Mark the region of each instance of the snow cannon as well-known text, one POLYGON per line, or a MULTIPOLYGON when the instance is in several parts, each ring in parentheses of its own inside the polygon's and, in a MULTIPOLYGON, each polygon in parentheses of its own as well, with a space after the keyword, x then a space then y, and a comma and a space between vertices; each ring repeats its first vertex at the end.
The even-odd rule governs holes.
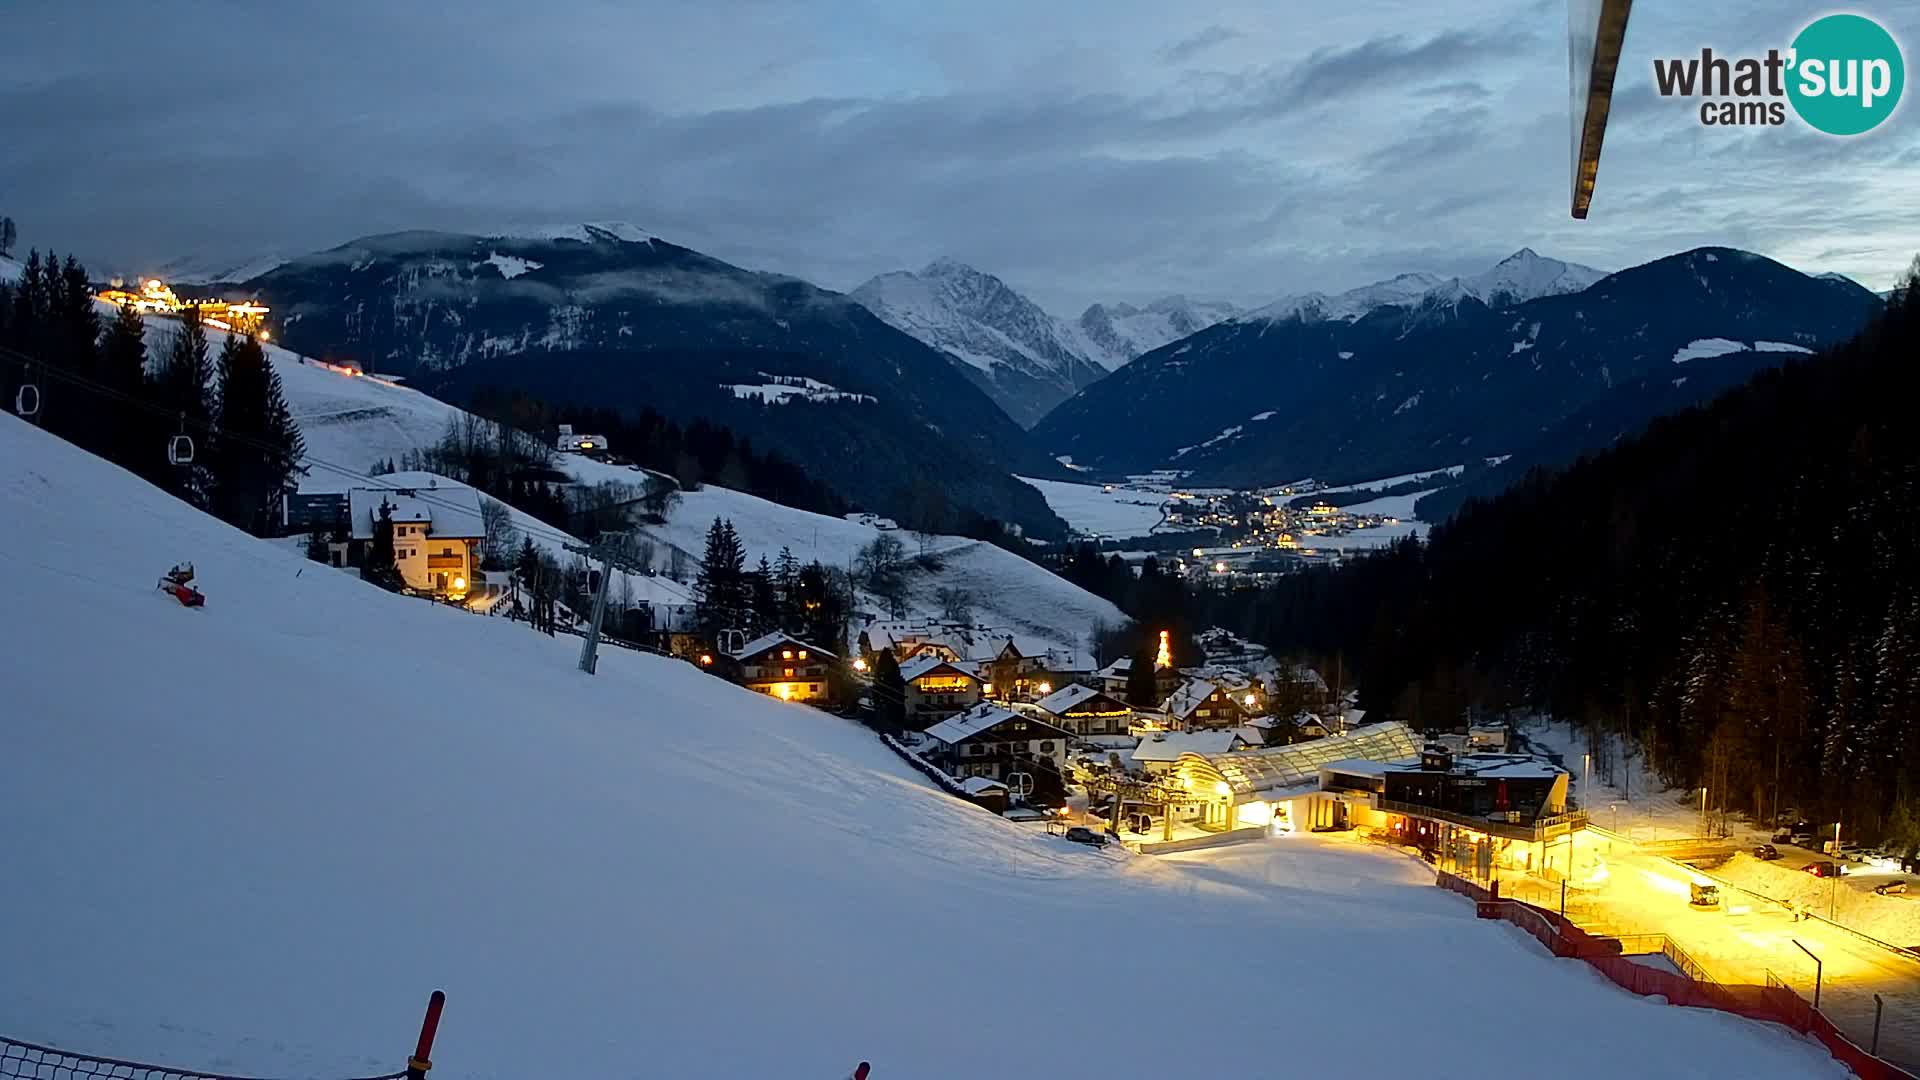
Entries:
POLYGON ((204 606, 204 595, 190 584, 196 576, 191 562, 175 565, 159 579, 158 587, 174 596, 184 606, 196 608, 204 606))

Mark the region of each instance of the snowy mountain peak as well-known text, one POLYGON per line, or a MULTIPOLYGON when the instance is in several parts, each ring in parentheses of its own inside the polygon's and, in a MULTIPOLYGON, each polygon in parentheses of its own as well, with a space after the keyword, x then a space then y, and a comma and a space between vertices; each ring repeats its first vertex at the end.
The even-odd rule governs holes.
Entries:
POLYGON ((610 242, 647 243, 656 238, 652 233, 632 223, 621 221, 601 221, 582 223, 507 226, 484 230, 478 234, 484 238, 558 241, 568 240, 590 243, 610 242))
POLYGON ((1075 339, 1071 329, 998 278, 949 256, 930 261, 919 273, 900 271, 876 276, 854 290, 849 296, 882 320, 947 355, 1015 420, 1030 426, 1049 408, 1105 375, 1105 368, 1091 360, 1075 339))
POLYGON ((1317 291, 1284 298, 1245 316, 1247 320, 1282 321, 1295 318, 1305 321, 1354 321, 1381 307, 1412 308, 1430 304, 1448 305, 1472 298, 1497 308, 1547 296, 1583 291, 1607 275, 1602 271, 1538 255, 1531 247, 1524 247, 1483 273, 1469 277, 1443 279, 1427 272, 1408 273, 1332 296, 1317 291))
POLYGON ((1088 307, 1073 327, 1089 356, 1108 369, 1116 369, 1141 355, 1238 315, 1239 309, 1228 302, 1197 300, 1176 294, 1150 301, 1144 308, 1128 303, 1094 304, 1088 307))

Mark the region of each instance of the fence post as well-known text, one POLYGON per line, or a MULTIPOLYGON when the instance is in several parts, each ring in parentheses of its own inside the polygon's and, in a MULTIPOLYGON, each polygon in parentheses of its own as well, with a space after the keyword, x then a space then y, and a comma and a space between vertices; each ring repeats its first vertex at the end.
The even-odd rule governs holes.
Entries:
POLYGON ((1876 993, 1873 995, 1876 1005, 1876 1012, 1871 1045, 1869 1053, 1877 1057, 1877 1047, 1881 1026, 1881 1022, 1884 1003, 1880 994, 1876 993))
POLYGON ((431 994, 414 1055, 407 1061, 406 1080, 425 1080, 426 1073, 432 1068, 430 1056, 445 1000, 444 991, 436 990, 431 994))

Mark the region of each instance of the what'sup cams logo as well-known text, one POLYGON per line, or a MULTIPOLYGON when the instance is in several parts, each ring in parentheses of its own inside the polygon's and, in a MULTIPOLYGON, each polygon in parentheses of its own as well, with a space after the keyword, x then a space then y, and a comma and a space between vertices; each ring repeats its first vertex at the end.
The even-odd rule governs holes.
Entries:
POLYGON ((1786 123, 1788 105, 1808 125, 1831 136, 1855 136, 1875 129, 1893 114, 1903 93, 1905 72, 1902 51, 1892 35, 1874 20, 1855 14, 1833 14, 1818 19, 1801 30, 1787 50, 1771 49, 1762 57, 1724 57, 1707 48, 1697 57, 1653 60, 1655 87, 1662 97, 1700 98, 1699 121, 1707 126, 1778 126, 1786 123))

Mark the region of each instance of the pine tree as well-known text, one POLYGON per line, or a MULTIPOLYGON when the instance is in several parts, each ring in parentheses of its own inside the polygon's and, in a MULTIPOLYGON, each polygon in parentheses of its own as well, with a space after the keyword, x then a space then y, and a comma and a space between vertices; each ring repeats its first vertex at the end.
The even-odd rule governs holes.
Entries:
POLYGON ((774 564, 774 574, 779 610, 779 627, 789 633, 797 633, 804 617, 798 594, 800 569, 799 561, 787 546, 783 546, 774 564))
POLYGON ((897 733, 905 729, 905 684, 897 661, 890 649, 879 650, 872 667, 872 698, 876 725, 883 731, 897 733))
POLYGON ((748 575, 748 591, 756 630, 761 632, 781 628, 781 610, 774 572, 767 558, 763 554, 756 569, 748 575))
POLYGON ((15 221, 10 217, 0 217, 0 254, 10 254, 17 242, 18 234, 15 221))
POLYGON ((1154 646, 1148 645, 1137 649, 1131 656, 1125 691, 1127 703, 1140 708, 1156 708, 1160 704, 1154 660, 1156 651, 1154 646))
MULTIPOLYGON (((208 506, 211 484, 206 464, 199 460, 199 452, 207 448, 213 413, 213 401, 209 388, 214 372, 204 331, 196 308, 188 307, 179 312, 179 325, 171 338, 153 389, 155 401, 174 417, 171 423, 164 422, 169 439, 175 434, 185 434, 195 443, 196 459, 192 464, 170 468, 166 486, 176 494, 202 508, 208 506)), ((164 447, 155 447, 153 453, 164 454, 164 447)))
POLYGON ((730 522, 716 517, 710 527, 703 556, 695 582, 696 616, 702 632, 713 638, 724 629, 743 629, 751 607, 744 570, 745 557, 739 539, 730 522))
POLYGON ((375 515, 372 540, 366 557, 361 567, 362 579, 396 593, 404 586, 404 581, 397 567, 394 542, 393 506, 383 499, 375 515))
MULTIPOLYGON (((147 357, 144 316, 130 304, 121 304, 108 328, 102 347, 102 382, 117 393, 140 402, 148 399, 147 357)), ((155 452, 164 438, 163 430, 149 411, 127 401, 112 401, 105 411, 113 417, 109 433, 109 457, 151 479, 161 477, 160 459, 155 452)))

